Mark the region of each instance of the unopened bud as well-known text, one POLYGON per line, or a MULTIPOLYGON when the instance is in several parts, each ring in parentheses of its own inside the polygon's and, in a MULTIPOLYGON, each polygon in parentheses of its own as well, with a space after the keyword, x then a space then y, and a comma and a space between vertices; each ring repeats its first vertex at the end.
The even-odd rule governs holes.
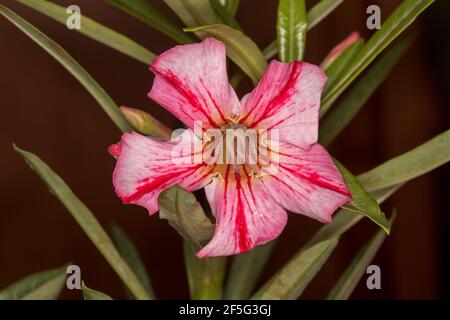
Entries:
POLYGON ((354 32, 343 41, 333 48, 323 61, 321 65, 322 69, 326 70, 345 50, 359 40, 360 36, 359 32, 354 32))
POLYGON ((132 126, 139 132, 143 134, 165 139, 170 139, 171 135, 171 130, 165 126, 153 117, 148 113, 144 111, 137 109, 123 106, 119 108, 121 112, 132 126))

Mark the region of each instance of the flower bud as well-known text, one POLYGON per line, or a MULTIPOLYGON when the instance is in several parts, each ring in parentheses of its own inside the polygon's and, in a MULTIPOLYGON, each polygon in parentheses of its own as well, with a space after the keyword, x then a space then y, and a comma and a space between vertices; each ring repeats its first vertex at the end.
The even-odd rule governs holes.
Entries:
POLYGON ((343 41, 333 48, 323 61, 321 65, 322 69, 326 70, 345 50, 359 40, 360 36, 361 35, 357 32, 353 32, 343 41))
POLYGON ((165 126, 153 117, 148 113, 144 111, 138 109, 121 106, 120 109, 121 112, 132 126, 139 132, 143 134, 165 139, 169 139, 171 136, 171 130, 165 126))

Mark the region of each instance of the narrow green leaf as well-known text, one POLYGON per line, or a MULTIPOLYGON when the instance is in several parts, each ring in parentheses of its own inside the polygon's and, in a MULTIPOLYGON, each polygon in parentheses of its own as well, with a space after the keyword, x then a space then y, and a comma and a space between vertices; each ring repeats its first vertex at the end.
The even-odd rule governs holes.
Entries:
MULTIPOLYGON (((151 283, 150 279, 148 275, 144 264, 140 256, 138 251, 133 243, 123 229, 116 224, 112 224, 110 228, 110 233, 113 241, 117 248, 119 252, 136 276, 140 283, 145 289, 149 296, 154 297, 155 295, 151 283)), ((131 297, 131 294, 126 287, 127 292, 127 296, 131 297)))
POLYGON ((338 161, 334 158, 334 162, 341 173, 344 179, 347 186, 351 192, 352 198, 351 202, 342 207, 346 209, 362 215, 368 218, 374 222, 382 228, 388 235, 390 231, 390 224, 385 215, 381 210, 377 202, 363 187, 354 175, 338 161))
POLYGON ((183 22, 185 26, 190 27, 208 25, 215 24, 220 22, 215 15, 214 11, 211 7, 209 0, 163 0, 177 15, 183 22))
MULTIPOLYGON (((155 57, 155 54, 154 54, 139 44, 125 36, 83 15, 81 17, 81 29, 75 29, 79 32, 99 42, 146 64, 150 64, 155 57)), ((15 0, 65 25, 68 17, 67 11, 66 7, 61 6, 50 1, 42 0, 15 0)))
POLYGON ((235 15, 238 9, 240 2, 240 0, 222 0, 223 3, 223 1, 225 2, 225 6, 227 9, 232 15, 232 16, 236 16, 235 15))
POLYGON ((409 151, 382 164, 358 177, 361 183, 365 186, 366 190, 373 191, 385 188, 408 181, 426 173, 450 161, 450 130, 447 130, 423 144, 409 151))
POLYGON ((82 291, 84 300, 113 300, 110 296, 106 294, 96 290, 90 288, 86 286, 84 282, 82 282, 82 291))
POLYGON ((179 43, 184 44, 192 42, 192 39, 182 31, 182 28, 163 14, 146 0, 135 0, 131 1, 127 0, 107 0, 108 3, 122 10, 140 20, 160 32, 166 35, 179 43))
POLYGON ((197 249, 199 249, 211 240, 214 230, 214 225, 206 215, 193 194, 176 185, 163 191, 158 198, 159 210, 160 219, 166 219, 173 228, 187 241, 193 245, 197 249))
POLYGON ((301 61, 303 58, 305 49, 307 25, 308 25, 305 0, 280 0, 279 2, 277 14, 277 40, 280 59, 283 62, 301 61))
MULTIPOLYGON (((322 0, 312 8, 310 9, 307 16, 308 26, 307 25, 308 31, 310 30, 318 24, 336 9, 344 0, 322 0)), ((277 40, 272 41, 263 51, 267 60, 273 57, 278 53, 278 49, 277 40)))
POLYGON ((330 66, 325 69, 325 72, 328 78, 327 88, 329 87, 333 87, 336 82, 342 75, 348 65, 351 64, 356 55, 360 52, 364 45, 364 39, 360 39, 350 46, 333 62, 332 62, 330 66))
POLYGON ((333 87, 329 87, 324 94, 320 114, 321 116, 328 111, 332 104, 339 96, 374 59, 413 22, 421 12, 434 2, 434 0, 404 0, 402 4, 395 10, 378 31, 374 34, 361 51, 353 60, 352 64, 346 68, 344 75, 339 79, 333 87))
POLYGON ((266 59, 267 60, 268 60, 275 56, 278 52, 278 45, 277 40, 276 40, 272 42, 263 50, 263 54, 266 59))
POLYGON ((132 128, 120 112, 118 107, 108 94, 103 89, 64 49, 36 28, 7 8, 0 4, 0 13, 38 44, 57 60, 59 62, 79 81, 98 102, 117 127, 123 131, 130 131, 132 128))
POLYGON ((190 292, 191 299, 196 300, 217 300, 222 299, 222 290, 225 271, 226 261, 226 257, 217 257, 200 259, 195 256, 197 248, 188 241, 183 241, 185 262, 186 269, 190 292))
POLYGON ((0 300, 54 300, 58 298, 66 282, 66 266, 63 267, 33 274, 9 286, 0 292, 0 300))
MULTIPOLYGON (((369 265, 379 250, 386 237, 386 233, 381 230, 379 230, 368 243, 365 244, 353 259, 350 264, 341 276, 327 298, 329 300, 347 300, 361 279, 369 265)), ((395 218, 396 214, 394 213, 390 219, 391 226, 395 218)))
POLYGON ((76 196, 63 180, 47 165, 42 160, 32 153, 23 150, 14 145, 15 151, 23 157, 31 168, 47 185, 51 193, 57 197, 71 214, 76 221, 109 263, 122 280, 134 295, 140 299, 149 299, 151 298, 140 283, 135 275, 120 255, 107 234, 93 214, 76 196))
POLYGON ((232 14, 229 12, 227 8, 222 5, 219 1, 220 0, 210 0, 211 7, 212 7, 218 17, 227 25, 233 28, 238 30, 242 30, 241 26, 239 24, 232 14))
POLYGON ((223 42, 227 45, 227 55, 234 62, 247 74, 255 85, 257 84, 262 77, 267 67, 267 63, 262 53, 254 42, 240 31, 221 24, 191 28, 187 28, 184 30, 197 33, 201 38, 211 36, 223 42))
POLYGON ((297 299, 302 293, 306 287, 314 277, 320 270, 337 244, 339 238, 333 238, 309 247, 299 252, 262 287, 251 299, 272 300, 279 299, 288 300, 297 299))
POLYGON ((276 241, 272 241, 262 246, 259 246, 246 253, 240 254, 234 257, 226 287, 224 299, 241 300, 249 298, 275 246, 276 241))
POLYGON ((394 66, 412 42, 412 38, 407 37, 393 47, 380 58, 358 82, 352 90, 347 95, 339 105, 323 120, 319 129, 320 143, 326 146, 330 144, 349 123, 379 86, 387 77, 394 66))

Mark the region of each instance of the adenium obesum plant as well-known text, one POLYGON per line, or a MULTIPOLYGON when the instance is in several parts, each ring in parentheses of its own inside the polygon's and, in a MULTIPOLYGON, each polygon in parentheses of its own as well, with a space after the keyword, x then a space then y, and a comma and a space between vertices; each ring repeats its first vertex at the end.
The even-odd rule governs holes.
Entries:
MULTIPOLYGON (((340 236, 365 216, 381 227, 354 258, 328 295, 328 299, 348 299, 389 231, 395 215, 388 220, 380 208, 381 203, 407 182, 450 161, 450 129, 420 146, 356 177, 338 161, 332 158, 322 145, 329 145, 352 119, 412 42, 410 36, 392 43, 434 0, 404 0, 367 43, 355 31, 327 54, 319 67, 304 61, 307 32, 337 8, 344 0, 321 0, 307 12, 305 0, 280 0, 277 12, 277 39, 262 51, 246 34, 234 16, 239 6, 238 0, 163 0, 187 28, 171 20, 146 1, 107 0, 113 5, 173 39, 178 45, 158 56, 123 34, 86 17, 80 20, 77 31, 145 64, 155 75, 153 86, 148 96, 183 122, 186 128, 172 131, 143 110, 118 106, 100 85, 59 45, 10 9, 0 3, 0 13, 60 62, 92 95, 123 134, 119 142, 110 146, 109 151, 116 159, 113 180, 115 191, 124 203, 144 206, 151 216, 158 211, 183 237, 186 272, 192 299, 298 299, 338 244, 340 236), (325 223, 307 243, 258 290, 256 284, 276 242, 287 221, 287 211, 301 214, 325 223), (256 87, 249 93, 238 100, 235 89, 246 75, 256 87), (204 188, 208 203, 200 203, 192 192, 204 188), (227 64, 237 70, 228 81, 227 64), (226 259, 232 259, 227 273, 226 259), (348 90, 355 79, 357 84, 348 90)), ((119 276, 133 299, 154 299, 155 295, 144 265, 131 241, 117 225, 108 234, 90 211, 55 172, 37 156, 14 145, 15 149, 48 185, 51 191, 65 206, 119 276)), ((65 285, 67 266, 30 276, 0 291, 0 299, 56 299, 65 285)), ((67 9, 51 1, 16 0, 66 25, 67 9)), ((85 299, 110 300, 108 295, 89 288, 83 283, 81 288, 85 299)), ((80 18, 79 12, 74 12, 70 19, 80 18)), ((84 268, 83 274, 94 271, 84 268)))
MULTIPOLYGON (((189 160, 182 164, 173 157, 173 149, 178 147, 176 141, 161 141, 135 133, 125 133, 122 137, 119 148, 115 147, 117 162, 113 177, 116 192, 124 202, 145 206, 151 215, 158 211, 157 198, 164 189, 177 184, 190 191, 204 188, 216 222, 216 230, 210 242, 197 253, 198 257, 231 255, 248 251, 257 245, 264 244, 278 236, 287 222, 286 210, 302 214, 328 224, 335 209, 351 200, 350 193, 341 175, 326 150, 318 143, 318 115, 320 100, 327 78, 319 67, 303 62, 282 63, 272 60, 263 78, 253 91, 239 101, 233 88, 229 85, 226 67, 226 46, 213 38, 207 38, 200 43, 178 46, 167 51, 156 58, 149 68, 156 74, 153 87, 148 96, 183 121, 192 131, 196 122, 200 122, 205 129, 216 128, 229 135, 231 130, 261 130, 278 130, 279 146, 268 155, 277 158, 277 169, 275 173, 270 172, 259 158, 253 163, 196 163, 189 160)), ((233 146, 225 152, 239 153, 249 150, 233 146)), ((204 144, 200 152, 204 152, 209 144, 204 144)), ((191 159, 192 154, 180 155, 191 159)))

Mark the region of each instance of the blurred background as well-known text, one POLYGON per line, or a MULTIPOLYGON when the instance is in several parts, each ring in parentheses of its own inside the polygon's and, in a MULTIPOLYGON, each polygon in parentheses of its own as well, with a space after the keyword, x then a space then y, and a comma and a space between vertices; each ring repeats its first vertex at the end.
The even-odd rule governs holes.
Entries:
MULTIPOLYGON (((47 188, 12 149, 12 143, 37 154, 55 170, 94 213, 106 228, 113 220, 121 225, 136 244, 151 276, 157 296, 163 299, 188 298, 188 290, 183 263, 181 240, 174 230, 156 216, 150 218, 143 208, 123 205, 114 193, 111 178, 115 160, 105 151, 109 145, 119 140, 120 133, 94 100, 64 68, 8 21, 0 17, 0 100, 2 121, 0 139, 0 289, 33 272, 57 267, 71 261, 81 266, 83 280, 91 287, 107 293, 116 298, 125 298, 119 279, 62 205, 48 192, 47 188)), ((435 135, 449 128, 450 120, 450 1, 437 0, 406 33, 418 31, 418 39, 362 111, 331 147, 330 152, 356 174, 367 170, 424 142, 435 135)), ((374 261, 382 270, 382 289, 369 291, 363 279, 351 298, 358 299, 432 299, 448 297, 449 293, 450 169, 447 165, 406 185, 382 206, 389 215, 395 207, 399 213, 393 230, 374 261)), ((10 0, 0 0, 64 47, 104 88, 118 104, 147 110, 173 129, 180 124, 166 111, 149 100, 146 95, 152 84, 153 76, 145 65, 85 37, 48 18, 10 0)), ((373 32, 366 29, 366 8, 372 4, 380 5, 383 21, 401 1, 397 0, 346 0, 336 11, 308 34, 306 61, 318 64, 330 49, 353 31, 359 31, 367 39, 373 32)), ((84 14, 125 34, 156 53, 160 53, 174 45, 172 40, 100 0, 54 1, 64 5, 78 4, 84 14)), ((365 219, 344 235, 336 251, 302 296, 308 299, 324 298, 354 254, 378 228, 365 219)), ((277 0, 242 0, 236 17, 247 33, 262 49, 274 39, 277 0)), ((263 281, 286 262, 321 225, 301 215, 290 214, 288 224, 263 275, 263 281)), ((177 20, 176 16, 159 0, 149 1, 170 17, 177 20)), ((81 292, 65 290, 64 298, 81 298, 81 292)), ((240 97, 252 88, 247 82, 239 91, 240 97)))

